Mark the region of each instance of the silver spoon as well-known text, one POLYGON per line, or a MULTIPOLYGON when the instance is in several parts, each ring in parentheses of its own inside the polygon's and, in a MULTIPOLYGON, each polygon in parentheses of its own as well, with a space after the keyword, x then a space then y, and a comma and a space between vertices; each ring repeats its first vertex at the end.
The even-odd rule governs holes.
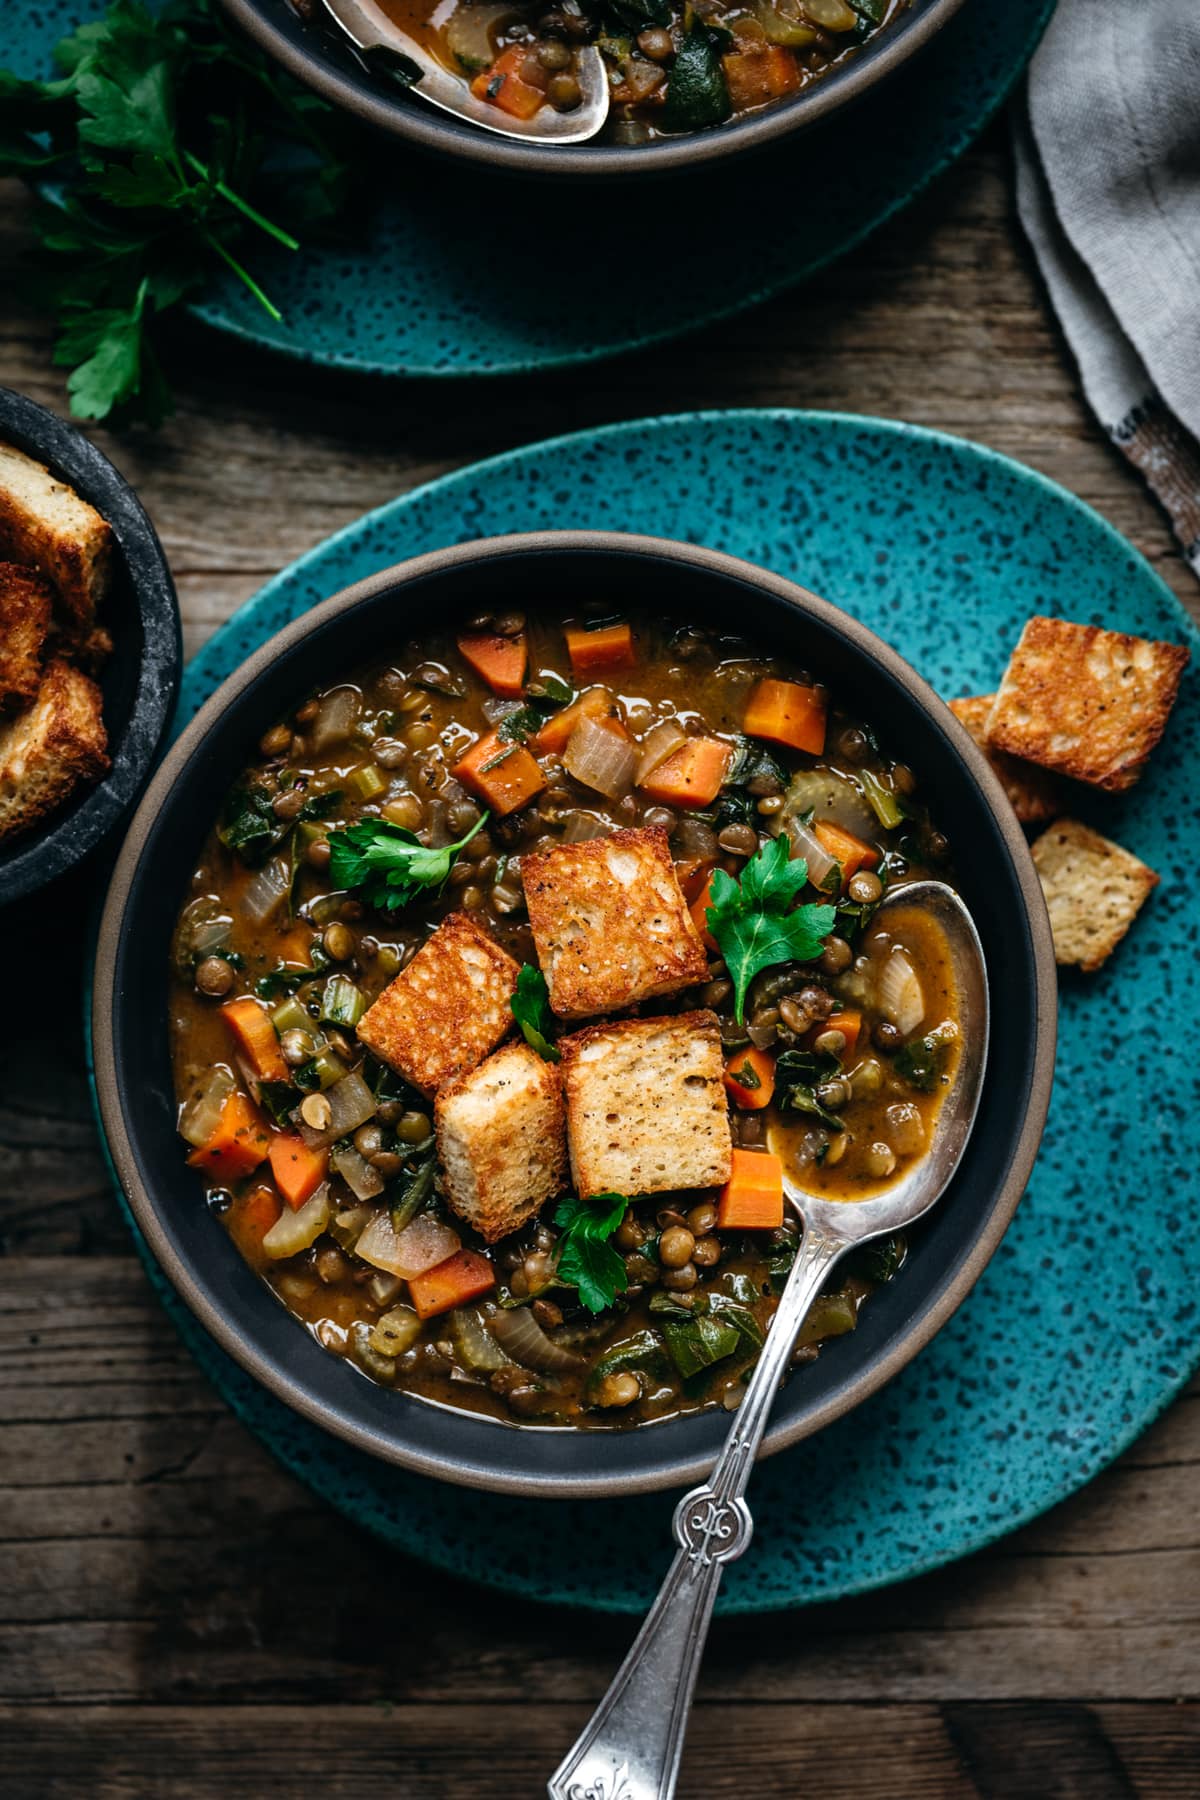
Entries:
POLYGON ((492 103, 474 97, 466 80, 454 74, 371 0, 322 0, 325 10, 361 53, 389 49, 408 59, 420 70, 410 90, 438 107, 484 129, 510 137, 561 145, 583 142, 595 136, 608 116, 610 86, 601 54, 594 46, 583 46, 576 55, 575 73, 583 96, 579 107, 562 113, 545 103, 528 122, 507 115, 492 103))
POLYGON ((800 1246, 764 1346, 709 1482, 686 1493, 675 1510, 672 1529, 680 1548, 634 1644, 592 1719, 548 1784, 549 1800, 672 1800, 693 1693, 723 1565, 745 1552, 752 1535, 752 1518, 743 1496, 779 1385, 791 1359, 796 1335, 835 1263, 850 1248, 913 1224, 941 1198, 959 1163, 975 1120, 986 1062, 989 1018, 988 987, 981 944, 969 913, 953 889, 935 881, 920 881, 895 889, 880 906, 916 904, 936 919, 944 934, 958 995, 959 1015, 965 1022, 954 1083, 939 1109, 928 1151, 889 1190, 858 1203, 831 1202, 806 1194, 785 1182, 785 1195, 804 1226, 800 1246))

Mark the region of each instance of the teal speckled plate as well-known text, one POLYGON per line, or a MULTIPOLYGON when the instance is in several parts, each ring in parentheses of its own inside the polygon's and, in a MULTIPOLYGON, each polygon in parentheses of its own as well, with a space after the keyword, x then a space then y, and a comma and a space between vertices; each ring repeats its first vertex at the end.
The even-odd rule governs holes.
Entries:
MULTIPOLYGON (((1191 1022, 1200 1003, 1194 882, 1195 771, 1200 765, 1200 680, 1192 666, 1164 741, 1140 785, 1123 798, 1089 797, 1084 813, 1160 871, 1162 884, 1105 971, 1063 984, 1056 1093, 1033 1182, 997 1255, 958 1315, 896 1380, 845 1420, 762 1465, 753 1481, 754 1546, 728 1569, 719 1605, 741 1613, 834 1598, 907 1577, 974 1550, 1054 1504, 1110 1462, 1176 1393, 1196 1364, 1200 1250, 1194 1169, 1200 1165, 1200 1097, 1193 1060, 1180 1049, 1163 1059, 1164 1021, 1191 1022)), ((334 591, 391 563, 439 546, 499 532, 569 525, 636 530, 705 543, 759 562, 835 601, 895 645, 946 697, 991 690, 1026 617, 1034 609, 1199 645, 1200 638, 1150 566, 1096 514, 1039 475, 962 440, 864 417, 746 410, 639 422, 538 444, 442 478, 360 519, 277 576, 209 641, 184 674, 181 724, 261 641, 334 591)), ((390 1543, 441 1567, 533 1598, 636 1611, 647 1605, 668 1558, 671 1497, 561 1503, 513 1500, 441 1485, 375 1462, 298 1419, 224 1357, 152 1267, 161 1296, 198 1361, 243 1420, 304 1483, 390 1543)))
MULTIPOLYGON (((1054 0, 970 0, 915 60, 843 114, 758 157, 674 179, 574 190, 424 156, 379 138, 370 173, 383 192, 366 243, 287 254, 262 241, 247 258, 285 317, 276 325, 236 280, 221 281, 195 308, 207 322, 249 340, 315 363, 387 374, 466 377, 576 364, 657 342, 740 310, 803 279, 848 250, 924 188, 979 132, 1009 91, 1040 36, 1054 0)), ((26 76, 47 72, 52 45, 67 28, 102 11, 104 0, 44 0, 0 8, 0 61, 26 76)))

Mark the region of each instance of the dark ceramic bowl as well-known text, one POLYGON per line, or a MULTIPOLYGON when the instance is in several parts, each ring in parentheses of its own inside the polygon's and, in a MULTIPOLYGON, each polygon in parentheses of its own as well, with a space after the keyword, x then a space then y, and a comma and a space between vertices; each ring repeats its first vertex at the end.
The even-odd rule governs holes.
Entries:
POLYGON ((96 1082, 108 1145, 139 1225, 167 1276, 222 1347, 276 1395, 321 1426, 382 1459, 468 1485, 529 1494, 618 1494, 684 1483, 708 1470, 729 1423, 721 1410, 620 1432, 512 1427, 372 1385, 348 1362, 325 1352, 251 1271, 205 1205, 175 1129, 165 985, 170 935, 206 828, 266 726, 308 689, 451 610, 488 611, 519 597, 532 610, 572 592, 620 592, 629 602, 701 620, 737 621, 750 637, 795 656, 846 693, 919 773, 935 817, 955 845, 962 892, 976 919, 992 974, 995 999, 989 1071, 974 1133, 953 1184, 920 1233, 900 1278, 874 1296, 854 1334, 836 1340, 780 1393, 766 1449, 776 1451, 848 1412, 891 1377, 928 1341, 965 1297, 999 1243, 1029 1177, 1048 1105, 1054 1056, 1056 985, 1048 921, 1032 861, 1013 813, 980 753, 939 699, 895 652, 846 614, 790 583, 730 556, 667 541, 609 533, 556 532, 487 540, 423 556, 361 582, 317 607, 266 643, 206 702, 161 765, 132 824, 112 881, 99 938, 93 1016, 96 1082))
POLYGON ((793 98, 721 127, 636 147, 589 144, 554 147, 504 137, 461 121, 374 75, 315 0, 315 22, 306 25, 288 0, 222 0, 228 13, 257 43, 302 82, 367 123, 424 148, 500 168, 533 174, 606 177, 670 172, 707 164, 767 145, 827 117, 866 94, 930 40, 961 6, 964 0, 912 0, 908 11, 867 43, 860 52, 793 98))
POLYGON ((112 635, 114 648, 99 678, 112 767, 102 782, 82 786, 66 804, 30 831, 0 845, 0 904, 11 902, 45 885, 85 857, 121 822, 144 786, 174 708, 181 665, 180 623, 174 586, 166 558, 148 517, 130 486, 109 461, 81 432, 19 393, 0 386, 0 438, 43 463, 94 507, 112 526, 116 546, 112 586, 100 618, 112 635))

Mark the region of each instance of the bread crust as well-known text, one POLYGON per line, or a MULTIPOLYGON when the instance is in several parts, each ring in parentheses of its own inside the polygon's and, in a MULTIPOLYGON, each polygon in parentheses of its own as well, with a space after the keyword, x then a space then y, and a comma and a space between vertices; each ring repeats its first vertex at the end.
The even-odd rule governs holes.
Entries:
POLYGON ((97 779, 110 767, 100 691, 93 679, 62 659, 53 658, 44 671, 34 700, 25 710, 0 728, 0 840, 29 829, 64 803, 82 780, 97 779))
POLYGON ((562 1084, 557 1065, 547 1061, 524 1042, 510 1042, 438 1092, 434 1107, 439 1159, 450 1206, 490 1244, 518 1229, 565 1187, 567 1165, 562 1084))
POLYGON ((1127 850, 1076 820, 1060 819, 1036 840, 1031 850, 1047 902, 1057 963, 1093 972, 1101 967, 1126 934, 1160 877, 1127 850))
POLYGON ((948 707, 964 726, 984 754, 1001 784, 1018 820, 1023 824, 1043 824, 1058 816, 1062 809, 1057 786, 1050 772, 1034 764, 992 748, 987 739, 988 722, 995 702, 995 694, 951 699, 948 707))
POLYGON ((0 442, 0 558, 33 566, 56 590, 65 625, 72 634, 87 635, 108 586, 111 570, 113 535, 108 522, 86 501, 44 465, 9 444, 0 442))
POLYGON ((34 571, 12 563, 0 562, 0 708, 16 708, 34 701, 40 685, 44 650, 52 619, 53 597, 48 583, 34 571))

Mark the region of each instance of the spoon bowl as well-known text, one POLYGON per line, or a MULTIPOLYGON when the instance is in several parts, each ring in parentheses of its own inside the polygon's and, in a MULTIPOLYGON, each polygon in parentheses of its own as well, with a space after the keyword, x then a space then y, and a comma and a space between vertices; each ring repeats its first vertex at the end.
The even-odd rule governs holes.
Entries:
POLYGON ((960 1034, 959 1060, 924 1156, 885 1191, 865 1201, 830 1202, 785 1180, 785 1196, 804 1226, 800 1245, 764 1345, 710 1479, 682 1496, 672 1523, 679 1550, 635 1643, 591 1721, 548 1784, 549 1800, 578 1800, 591 1795, 613 1800, 672 1800, 691 1702, 723 1565, 746 1551, 754 1529, 744 1494, 779 1386, 792 1357, 796 1336, 836 1262, 851 1248, 916 1223, 945 1192, 962 1158, 976 1117, 986 1068, 990 1021, 989 990, 982 945, 969 911, 954 890, 939 881, 919 881, 896 888, 881 902, 876 918, 891 905, 922 905, 942 931, 955 984, 959 1017, 970 1020, 970 1032, 960 1034))
POLYGON ((444 111, 501 136, 560 146, 585 142, 597 134, 608 117, 610 87, 600 52, 593 46, 582 47, 576 58, 576 74, 582 94, 581 104, 569 112, 559 112, 547 102, 528 121, 510 116, 488 101, 476 98, 467 82, 432 56, 429 50, 387 14, 374 0, 321 0, 326 13, 365 59, 386 51, 415 67, 408 84, 410 91, 444 111))

